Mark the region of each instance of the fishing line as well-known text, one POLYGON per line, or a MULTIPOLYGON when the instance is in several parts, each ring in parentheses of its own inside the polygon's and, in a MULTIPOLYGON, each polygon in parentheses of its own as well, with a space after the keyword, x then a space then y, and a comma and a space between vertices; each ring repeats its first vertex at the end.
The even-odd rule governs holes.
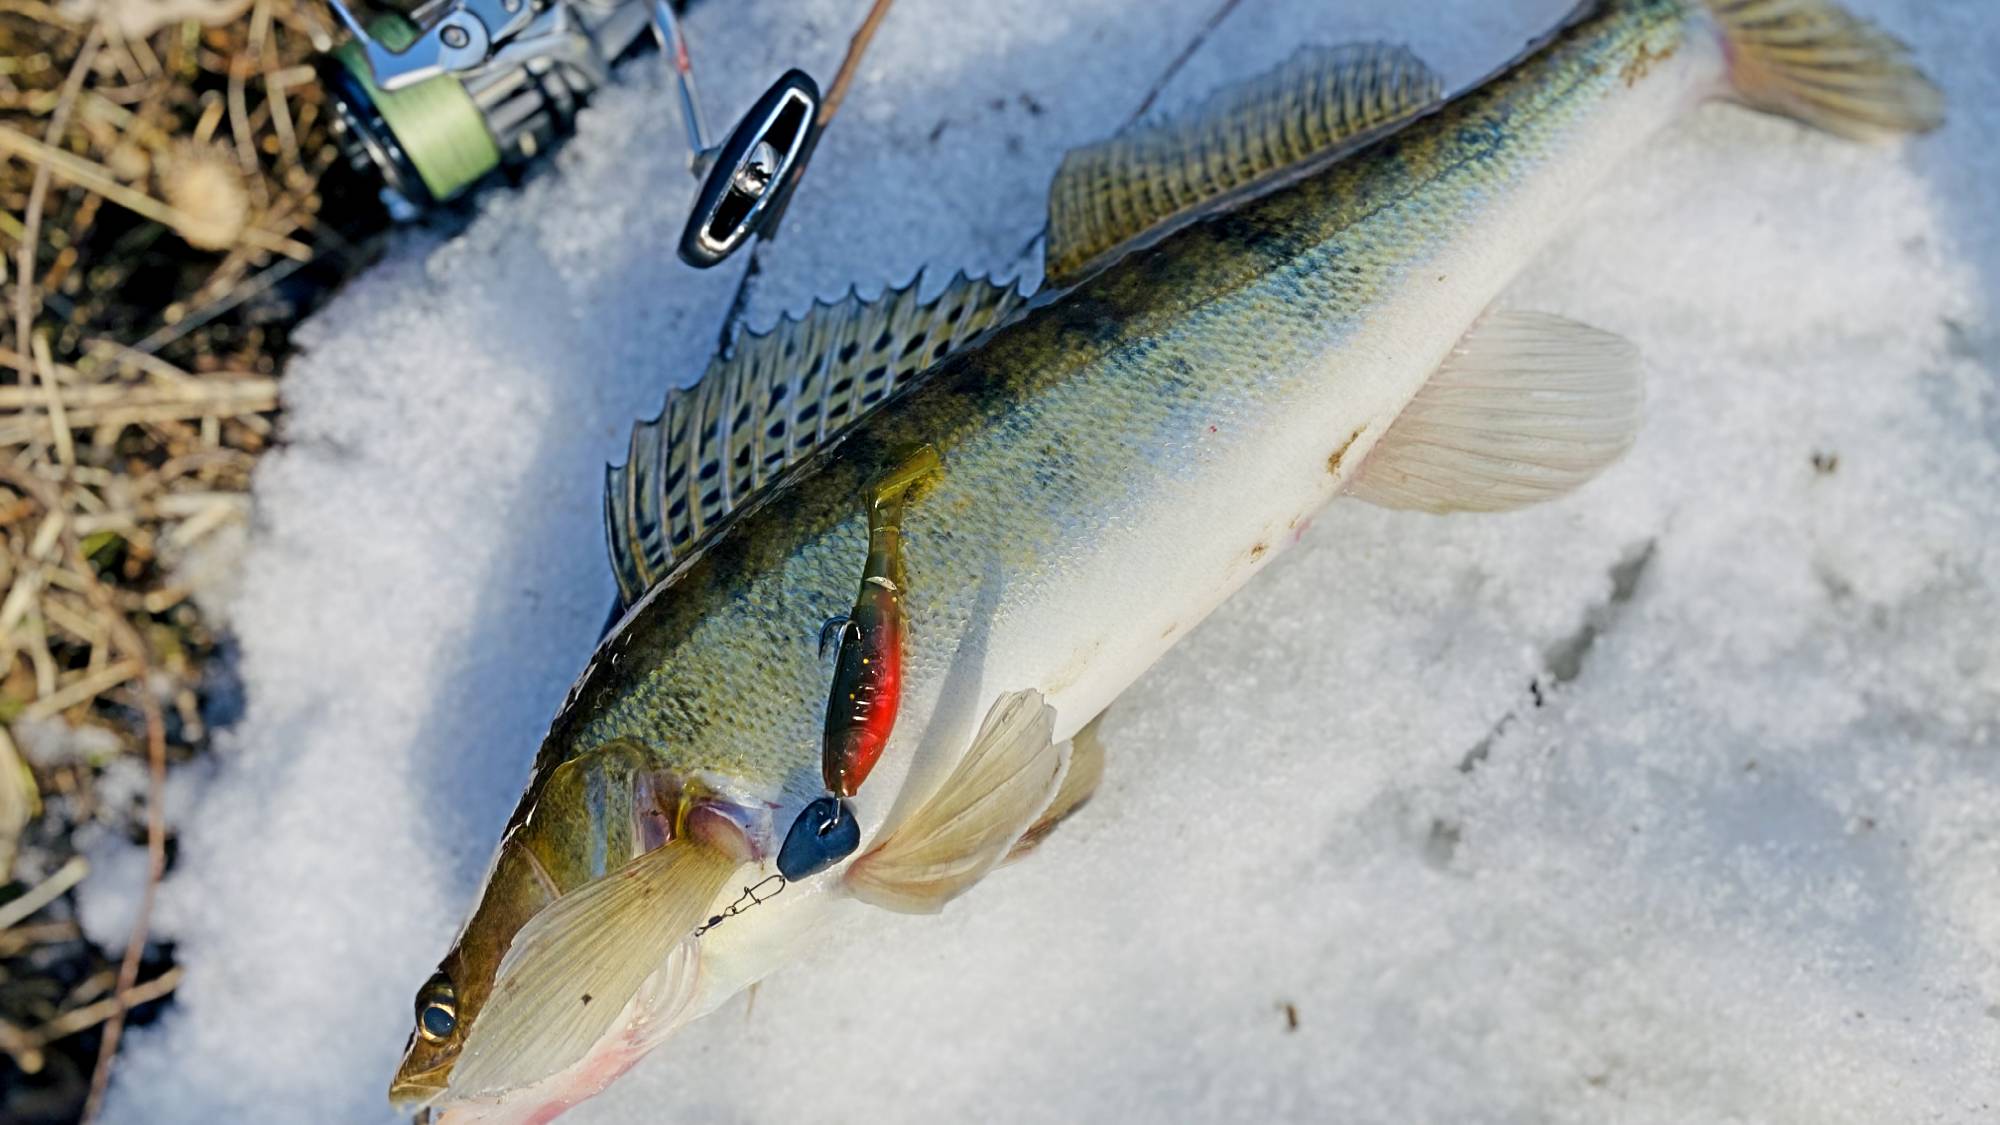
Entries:
POLYGON ((1210 15, 1205 24, 1163 72, 1125 124, 1124 129, 1128 130, 1136 126, 1155 103, 1159 96, 1197 52, 1219 26, 1240 4, 1242 0, 1223 0, 1223 4, 1210 15))
POLYGON ((744 888, 739 898, 720 914, 713 916, 693 931, 693 936, 699 936, 753 907, 767 902, 781 894, 788 885, 788 881, 782 874, 773 874, 755 884, 744 888))
MULTIPOLYGON (((1120 132, 1130 131, 1138 125, 1168 86, 1223 22, 1236 10, 1243 0, 1224 0, 1210 15, 1204 24, 1157 78, 1137 107, 1121 127, 1120 132)), ((1046 253, 1047 222, 1016 251, 1017 272, 1023 270, 1038 242, 1042 242, 1046 253)))

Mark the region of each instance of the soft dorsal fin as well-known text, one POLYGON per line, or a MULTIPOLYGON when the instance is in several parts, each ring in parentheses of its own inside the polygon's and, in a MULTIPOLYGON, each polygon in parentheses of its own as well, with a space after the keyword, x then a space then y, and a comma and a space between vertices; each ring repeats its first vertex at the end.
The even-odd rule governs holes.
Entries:
POLYGON ((1302 48, 1278 68, 1215 93, 1194 109, 1169 119, 1135 126, 1107 140, 1068 152, 1051 186, 1045 271, 1052 284, 1068 286, 1123 245, 1306 163, 1324 160, 1437 104, 1443 95, 1439 77, 1404 47, 1374 43, 1302 48))
POLYGON ((623 605, 630 605, 688 554, 691 547, 789 466, 810 455, 920 372, 1009 316, 1025 302, 1013 282, 999 283, 960 273, 932 299, 919 299, 922 275, 867 302, 856 293, 782 320, 767 333, 746 335, 712 361, 696 384, 670 390, 658 417, 634 425, 625 465, 607 468, 605 514, 611 561, 623 605))

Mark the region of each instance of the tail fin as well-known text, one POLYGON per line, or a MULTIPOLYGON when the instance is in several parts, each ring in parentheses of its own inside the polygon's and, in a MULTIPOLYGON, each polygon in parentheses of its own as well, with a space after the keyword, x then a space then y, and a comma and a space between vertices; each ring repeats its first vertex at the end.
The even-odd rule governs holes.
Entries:
POLYGON ((1722 26, 1730 61, 1731 79, 1738 97, 1755 108, 1794 118, 1831 133, 1858 140, 1885 139, 1901 133, 1924 133, 1940 127, 1945 117, 1943 94, 1916 66, 1904 44, 1847 11, 1833 0, 1704 0, 1722 26))

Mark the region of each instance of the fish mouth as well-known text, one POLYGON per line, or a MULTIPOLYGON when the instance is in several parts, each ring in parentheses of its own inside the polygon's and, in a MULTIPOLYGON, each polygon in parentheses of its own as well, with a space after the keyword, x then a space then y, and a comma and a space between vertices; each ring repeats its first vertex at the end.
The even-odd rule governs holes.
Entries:
POLYGON ((399 1114, 415 1116, 429 1109, 445 1092, 446 1087, 443 1082, 427 1077, 398 1078, 390 1087, 388 1099, 393 1110, 399 1114))

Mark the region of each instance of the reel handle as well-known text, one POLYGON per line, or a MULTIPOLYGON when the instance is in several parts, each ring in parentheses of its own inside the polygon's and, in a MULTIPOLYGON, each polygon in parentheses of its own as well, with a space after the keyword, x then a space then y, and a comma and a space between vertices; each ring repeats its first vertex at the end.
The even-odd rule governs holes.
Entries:
POLYGON ((441 74, 466 71, 482 65, 494 55, 496 42, 504 44, 530 23, 536 13, 527 0, 462 0, 452 5, 436 23, 422 30, 403 50, 393 50, 374 37, 343 0, 327 0, 334 13, 360 47, 378 89, 395 92, 441 74))
POLYGON ((796 67, 777 80, 756 102, 719 148, 697 154, 697 169, 706 164, 706 174, 678 247, 681 258, 694 268, 711 268, 739 249, 752 235, 773 233, 817 140, 821 93, 813 78, 796 67))

